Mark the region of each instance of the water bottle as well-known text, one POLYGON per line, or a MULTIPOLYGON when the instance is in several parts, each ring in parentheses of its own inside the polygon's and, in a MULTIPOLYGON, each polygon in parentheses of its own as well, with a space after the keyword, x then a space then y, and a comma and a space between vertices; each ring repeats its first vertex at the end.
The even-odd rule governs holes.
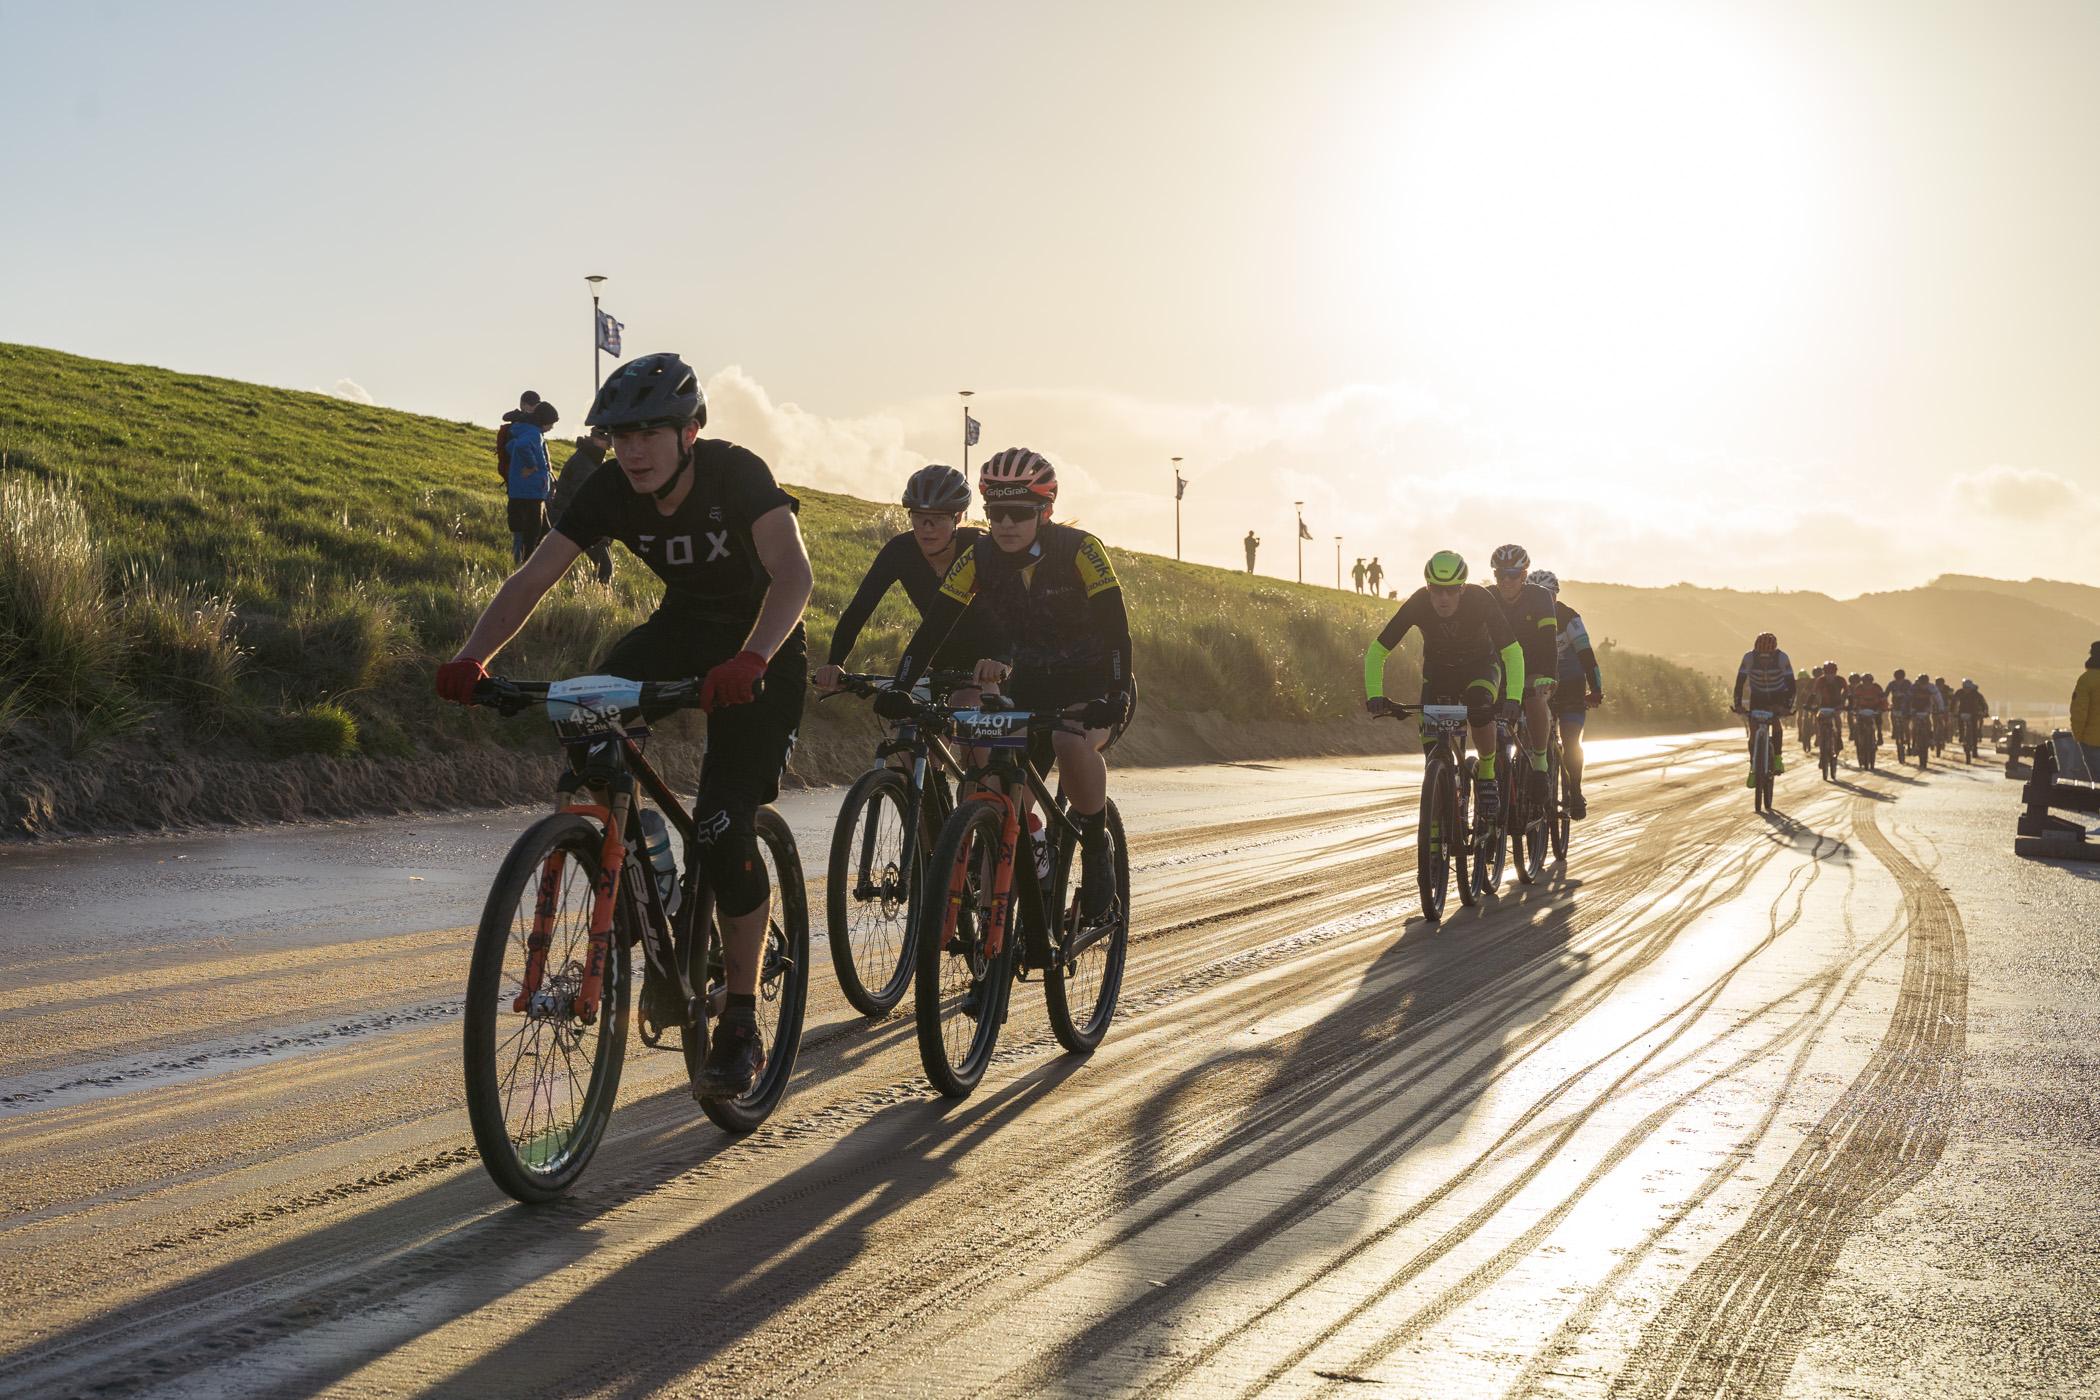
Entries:
POLYGON ((668 916, 675 916, 680 900, 678 874, 668 826, 661 814, 653 808, 644 808, 639 817, 647 857, 659 894, 668 916))
POLYGON ((1031 811, 1028 815, 1028 826, 1038 880, 1045 883, 1050 879, 1052 860, 1049 837, 1039 816, 1031 811))

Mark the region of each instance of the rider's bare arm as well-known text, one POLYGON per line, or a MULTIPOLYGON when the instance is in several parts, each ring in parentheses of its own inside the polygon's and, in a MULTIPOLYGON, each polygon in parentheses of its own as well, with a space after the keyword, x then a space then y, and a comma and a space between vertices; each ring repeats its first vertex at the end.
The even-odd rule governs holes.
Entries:
POLYGON ((763 605, 745 645, 745 649, 771 659, 802 618, 812 591, 813 575, 795 511, 782 505, 759 517, 750 527, 753 545, 770 581, 763 605))

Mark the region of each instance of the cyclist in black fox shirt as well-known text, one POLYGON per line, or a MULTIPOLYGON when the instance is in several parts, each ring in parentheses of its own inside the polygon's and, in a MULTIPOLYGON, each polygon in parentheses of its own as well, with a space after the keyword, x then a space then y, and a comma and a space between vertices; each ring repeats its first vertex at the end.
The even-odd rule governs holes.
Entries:
MULTIPOLYGON (((982 538, 983 531, 959 525, 972 500, 967 478, 953 467, 935 464, 921 469, 910 478, 901 499, 910 516, 912 528, 889 539, 877 554, 859 587, 842 612, 830 640, 827 662, 813 674, 815 689, 827 695, 838 690, 844 666, 866 622, 894 584, 901 584, 922 619, 934 602, 946 574, 959 557, 982 538)), ((970 671, 989 648, 972 619, 965 619, 932 660, 932 670, 970 671)))
MULTIPOLYGON (((1081 827, 1082 912, 1092 922, 1113 914, 1114 874, 1105 823, 1108 769, 1101 751, 1115 728, 1127 720, 1132 702, 1131 642, 1123 595, 1105 549, 1093 534, 1049 520, 1058 490, 1052 463, 1028 449, 1014 448, 997 453, 982 466, 979 484, 989 522, 988 536, 958 556, 910 643, 898 671, 898 691, 905 691, 923 674, 960 620, 974 614, 990 648, 974 666, 978 683, 1002 688, 1025 710, 1052 710, 1085 704, 1084 735, 1059 731, 1051 736, 1061 786, 1081 827)), ((877 698, 875 709, 883 718, 901 719, 910 711, 908 698, 893 691, 877 698)))
POLYGON ((766 1063, 754 1012, 761 952, 772 896, 754 829, 756 809, 773 800, 799 725, 808 668, 802 620, 813 576, 796 518, 797 501, 779 487, 762 459, 726 441, 701 439, 707 407, 695 373, 675 354, 655 354, 628 363, 607 379, 585 422, 611 433, 617 468, 594 472, 551 532, 491 599, 458 656, 438 669, 437 692, 446 699, 469 704, 487 661, 516 635, 538 603, 589 545, 602 538, 618 539, 664 581, 667 589, 656 612, 614 646, 600 670, 629 679, 672 680, 701 675, 709 738, 693 812, 704 843, 701 851, 725 926, 728 1005, 693 1090, 701 1098, 734 1098, 747 1091, 766 1063))

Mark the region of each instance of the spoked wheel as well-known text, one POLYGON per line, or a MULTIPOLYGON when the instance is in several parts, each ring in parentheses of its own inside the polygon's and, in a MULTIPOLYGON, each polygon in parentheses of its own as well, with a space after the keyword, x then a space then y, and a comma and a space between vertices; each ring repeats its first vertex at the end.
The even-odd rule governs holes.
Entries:
POLYGON ((596 1012, 586 1021, 576 1005, 590 954, 589 933, 603 841, 602 828, 581 815, 560 812, 539 820, 519 837, 500 868, 486 903, 471 958, 464 1015, 464 1065, 468 1114, 476 1144, 489 1175, 503 1191, 523 1202, 542 1202, 561 1195, 583 1171, 602 1136, 614 1104, 623 1064, 630 998, 629 953, 634 912, 624 897, 618 904, 596 1012), (524 993, 534 924, 543 911, 547 928, 544 970, 532 995, 524 993))
POLYGON ((927 894, 920 901, 916 949, 915 1012, 922 1063, 934 1088, 947 1097, 966 1097, 980 1081, 994 1050, 1011 986, 1016 929, 1006 928, 996 954, 986 948, 1003 818, 999 805, 988 800, 963 802, 944 827, 927 863, 927 894))
POLYGON ((864 1016, 880 1018, 896 1007, 910 983, 914 971, 912 900, 926 860, 923 843, 914 843, 913 870, 903 868, 910 786, 904 775, 890 768, 868 772, 848 792, 834 829, 827 879, 827 930, 836 976, 849 1003, 864 1016))
POLYGON ((1758 740, 1755 756, 1756 781, 1754 791, 1754 806, 1756 811, 1764 813, 1772 811, 1774 778, 1771 734, 1769 728, 1758 740))
MULTIPOLYGON (((1112 846, 1116 891, 1111 923, 1102 928, 1084 928, 1079 880, 1068 881, 1069 896, 1061 927, 1060 951, 1086 940, 1075 956, 1063 957, 1045 973, 1044 985, 1048 1018, 1057 1040, 1069 1054, 1086 1054, 1099 1045, 1113 1017, 1125 966, 1130 925, 1130 884, 1128 856, 1119 812, 1112 800, 1105 807, 1105 822, 1112 846)), ((1075 859, 1068 852, 1062 859, 1075 859)))
MULTIPOLYGON (((1420 794, 1417 839, 1417 877, 1424 918, 1433 923, 1441 920, 1446 904, 1454 853, 1461 837, 1456 816, 1455 784, 1448 762, 1433 761, 1425 772, 1420 794)), ((1462 897, 1471 894, 1462 888, 1462 897)))
POLYGON ((1543 875, 1550 844, 1550 831, 1554 810, 1551 769, 1549 760, 1548 793, 1545 803, 1541 804, 1530 796, 1533 775, 1526 755, 1521 782, 1526 794, 1521 810, 1522 825, 1514 840, 1514 863, 1520 883, 1527 885, 1536 883, 1543 875))
MULTIPOLYGON (((762 948, 756 1005, 758 1029, 767 1055, 764 1066, 750 1089, 736 1100, 702 1100, 707 1116, 728 1133, 749 1133, 763 1123, 784 1096, 797 1055, 806 1006, 809 977, 809 939, 805 881, 797 849, 787 823, 772 807, 763 807, 754 817, 758 846, 771 891, 768 923, 762 948)), ((721 984, 721 930, 719 913, 709 941, 712 952, 703 984, 711 1000, 721 984)), ((688 1049, 689 1073, 699 1067, 688 1049)))
POLYGON ((1471 854, 1472 884, 1477 900, 1495 892, 1501 884, 1508 855, 1508 830, 1515 808, 1516 797, 1509 775, 1510 768, 1505 751, 1499 779, 1501 802, 1498 816, 1491 822, 1483 823, 1478 814, 1478 785, 1483 781, 1476 777, 1475 808, 1472 821, 1473 845, 1471 854))

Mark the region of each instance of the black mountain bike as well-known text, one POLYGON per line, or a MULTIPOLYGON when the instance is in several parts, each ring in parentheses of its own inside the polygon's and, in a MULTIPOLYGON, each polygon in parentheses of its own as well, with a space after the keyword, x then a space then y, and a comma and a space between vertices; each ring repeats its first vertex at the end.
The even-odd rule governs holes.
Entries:
MULTIPOLYGON (((902 998, 914 975, 918 901, 930 848, 955 807, 951 776, 965 767, 938 734, 908 720, 876 747, 875 766, 849 789, 836 820, 830 852, 826 897, 827 930, 836 974, 847 1001, 865 1017, 886 1016, 902 998)), ((869 699, 889 688, 890 677, 846 673, 839 691, 869 699)), ((972 680, 966 673, 935 673, 924 696, 949 693, 972 680)))
POLYGON ((1454 873, 1462 903, 1471 908, 1494 886, 1483 873, 1492 867, 1499 878, 1500 857, 1483 854, 1489 842, 1499 849, 1503 838, 1499 822, 1477 822, 1475 800, 1477 781, 1474 760, 1466 754, 1469 726, 1465 705, 1439 704, 1412 706, 1389 700, 1383 713, 1396 720, 1418 715, 1427 733, 1417 832, 1417 881, 1425 918, 1434 923, 1442 919, 1454 873))
POLYGON ((1874 709, 1859 709, 1854 712, 1853 734, 1858 762, 1862 770, 1870 772, 1875 771, 1877 751, 1879 742, 1879 711, 1874 709))
POLYGON ((1931 711, 1914 711, 1911 720, 1910 756, 1915 759, 1917 767, 1922 770, 1928 767, 1933 745, 1934 720, 1931 711))
POLYGON ((1965 762, 1974 764, 1980 744, 1981 717, 1973 712, 1965 712, 1960 717, 1960 733, 1965 762))
POLYGON ((1733 712, 1739 715, 1747 714, 1752 722, 1752 734, 1750 744, 1751 771, 1753 776, 1754 810, 1762 814, 1773 810, 1774 762, 1774 745, 1776 736, 1775 713, 1766 709, 1737 710, 1733 712))
MULTIPOLYGON (((705 1059, 709 1019, 726 1001, 724 934, 697 854, 695 821, 643 756, 644 714, 697 706, 698 679, 654 683, 593 675, 551 683, 488 678, 475 687, 475 701, 509 716, 543 705, 568 756, 553 812, 524 830, 502 863, 487 899, 473 949, 464 1014, 465 1082, 470 1124, 486 1170, 502 1189, 523 1202, 545 1201, 565 1192, 587 1165, 610 1118, 624 1062, 632 988, 630 950, 639 942, 646 967, 638 1026, 644 1045, 658 1047, 665 1030, 677 1028, 689 1078, 697 1076, 705 1059), (669 917, 641 836, 641 798, 645 794, 684 838, 685 869, 675 918, 669 917)), ((762 948, 758 1008, 768 1060, 750 1091, 735 1100, 702 1100, 706 1114, 730 1133, 750 1133, 777 1107, 793 1070, 807 1000, 808 934, 804 879, 792 834, 770 806, 757 812, 756 830, 773 891, 772 911, 762 948)))
POLYGON ((926 870, 926 896, 919 901, 915 991, 916 1019, 922 1062, 930 1081, 946 1097, 964 1097, 974 1089, 992 1058, 1014 981, 1041 973, 1051 1030, 1068 1053, 1088 1054, 1105 1036, 1119 996, 1130 932, 1130 878, 1126 836, 1114 801, 1105 810, 1116 888, 1107 917, 1086 921, 1073 868, 1080 831, 1061 792, 1052 795, 1028 754, 1031 738, 1056 731, 1084 733, 1080 705, 1061 712, 1018 711, 1006 697, 985 696, 975 708, 920 703, 911 717, 922 732, 938 733, 987 757, 960 775, 968 795, 959 801, 936 840, 926 870), (1023 792, 1045 816, 1044 846, 1024 837, 1023 792))
POLYGON ((1839 763, 1840 742, 1838 711, 1837 707, 1823 706, 1817 710, 1817 750, 1820 774, 1825 781, 1836 779, 1839 763))

